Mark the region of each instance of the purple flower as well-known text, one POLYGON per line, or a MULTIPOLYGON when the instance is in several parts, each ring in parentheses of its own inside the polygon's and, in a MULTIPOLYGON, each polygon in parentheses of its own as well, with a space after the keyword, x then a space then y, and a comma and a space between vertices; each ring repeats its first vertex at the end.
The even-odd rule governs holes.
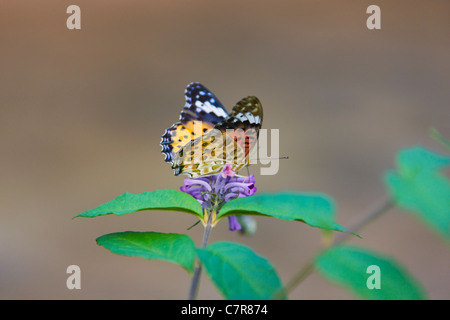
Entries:
MULTIPOLYGON (((203 209, 204 215, 217 214, 222 206, 227 202, 234 199, 253 195, 258 190, 255 186, 255 179, 254 175, 247 176, 236 176, 231 164, 226 164, 220 174, 213 175, 194 179, 186 178, 184 181, 185 185, 179 188, 182 191, 189 194, 199 201, 203 209)), ((241 230, 241 226, 235 216, 228 217, 230 231, 241 230)))
POLYGON ((237 219, 236 216, 230 216, 228 217, 229 223, 229 229, 230 231, 241 230, 241 228, 242 228, 237 219))

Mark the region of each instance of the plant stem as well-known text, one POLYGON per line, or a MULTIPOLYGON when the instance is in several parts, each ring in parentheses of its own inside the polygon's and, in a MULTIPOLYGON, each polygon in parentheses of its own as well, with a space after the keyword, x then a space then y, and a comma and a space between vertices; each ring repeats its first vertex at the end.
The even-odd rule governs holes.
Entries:
POLYGON ((314 270, 314 265, 313 260, 310 260, 307 264, 302 267, 286 285, 282 292, 278 292, 274 295, 274 299, 281 299, 286 296, 287 296, 288 292, 290 292, 300 283, 311 274, 314 270))
MULTIPOLYGON (((348 225, 350 225, 349 230, 355 232, 365 226, 390 209, 395 205, 389 198, 385 198, 374 206, 368 209, 368 213, 357 216, 355 220, 348 225)), ((314 271, 314 257, 304 266, 300 269, 286 285, 283 292, 279 292, 274 295, 274 299, 279 299, 291 291, 297 286, 305 279, 314 271)), ((345 241, 349 237, 351 233, 343 233, 338 235, 331 245, 320 252, 322 252, 345 241)))
MULTIPOLYGON (((201 263, 198 260, 198 263, 194 270, 193 276, 192 278, 188 296, 188 300, 195 300, 197 294, 202 267, 201 263)), ((205 248, 207 244, 212 228, 212 218, 213 214, 209 214, 208 220, 204 230, 202 242, 200 248, 205 248)))
MULTIPOLYGON (((373 221, 378 217, 392 208, 395 204, 388 198, 384 198, 374 205, 367 209, 367 213, 357 216, 354 220, 349 223, 348 229, 353 232, 355 232, 359 230, 368 224, 373 221)), ((333 242, 333 245, 336 245, 346 240, 352 233, 339 233, 333 242)))

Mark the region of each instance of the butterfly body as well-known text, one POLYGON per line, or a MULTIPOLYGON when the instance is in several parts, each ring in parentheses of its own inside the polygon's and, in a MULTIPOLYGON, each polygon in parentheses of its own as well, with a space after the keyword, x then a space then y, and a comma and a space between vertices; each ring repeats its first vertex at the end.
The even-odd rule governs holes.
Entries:
POLYGON ((190 83, 185 92, 186 102, 180 116, 180 120, 167 129, 161 139, 162 152, 165 156, 165 162, 171 162, 175 175, 186 174, 193 178, 220 173, 227 162, 232 164, 232 168, 236 173, 243 167, 249 164, 249 155, 256 144, 263 117, 262 107, 257 97, 251 96, 244 98, 237 103, 229 114, 215 96, 200 83, 190 83))

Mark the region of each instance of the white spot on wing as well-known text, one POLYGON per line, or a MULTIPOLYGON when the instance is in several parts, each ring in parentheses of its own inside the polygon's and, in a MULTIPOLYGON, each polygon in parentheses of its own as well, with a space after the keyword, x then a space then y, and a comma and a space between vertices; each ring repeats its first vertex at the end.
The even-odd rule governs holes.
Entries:
POLYGON ((205 107, 204 108, 205 111, 210 112, 216 114, 216 115, 224 118, 228 116, 224 110, 224 109, 217 107, 209 102, 210 101, 206 101, 204 104, 205 107))
POLYGON ((240 113, 238 114, 237 114, 236 118, 237 118, 242 121, 245 121, 246 120, 246 116, 244 114, 240 113))
POLYGON ((246 116, 248 119, 250 123, 255 123, 256 119, 255 121, 255 118, 251 112, 247 112, 246 115, 246 116))
POLYGON ((199 108, 203 108, 204 104, 200 101, 196 100, 198 101, 195 101, 195 106, 197 106, 199 108))

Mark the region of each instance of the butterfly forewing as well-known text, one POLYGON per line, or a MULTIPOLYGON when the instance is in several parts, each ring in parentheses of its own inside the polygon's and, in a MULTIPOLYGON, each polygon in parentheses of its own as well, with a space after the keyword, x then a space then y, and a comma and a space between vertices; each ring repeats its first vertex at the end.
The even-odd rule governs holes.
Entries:
POLYGON ((245 97, 237 103, 228 117, 220 124, 216 126, 217 129, 226 131, 228 136, 230 136, 235 142, 238 145, 242 148, 244 153, 247 158, 249 153, 253 148, 256 145, 260 129, 262 125, 263 113, 262 106, 258 98, 253 96, 245 97))
POLYGON ((180 114, 180 120, 167 129, 163 135, 160 144, 162 148, 162 152, 165 156, 165 162, 173 162, 173 155, 179 151, 184 146, 192 140, 212 130, 216 125, 224 120, 228 115, 221 103, 208 89, 201 84, 195 82, 188 85, 185 91, 185 105, 180 114))

